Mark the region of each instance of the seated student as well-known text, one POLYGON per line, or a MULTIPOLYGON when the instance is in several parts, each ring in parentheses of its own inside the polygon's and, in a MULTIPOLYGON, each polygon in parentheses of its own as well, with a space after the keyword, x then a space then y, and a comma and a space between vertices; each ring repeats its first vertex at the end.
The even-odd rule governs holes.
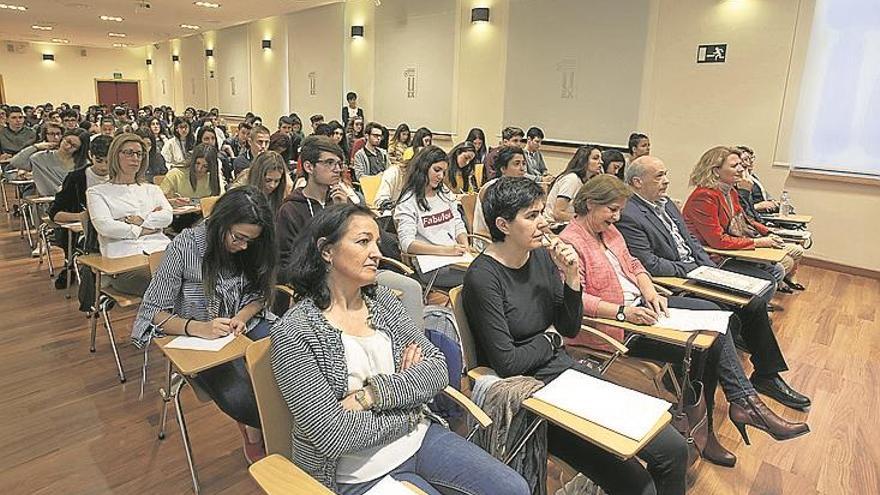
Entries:
POLYGON ((432 145, 433 135, 429 129, 425 127, 420 127, 414 132, 410 147, 405 150, 402 156, 402 162, 409 162, 419 151, 425 147, 432 145))
POLYGON ((282 134, 287 136, 289 140, 287 154, 282 154, 288 162, 295 161, 297 158, 297 151, 301 144, 301 138, 293 132, 294 125, 294 121, 291 117, 285 116, 279 117, 278 128, 275 134, 282 134))
POLYGON ((614 150, 607 150, 602 152, 602 160, 605 171, 606 174, 617 176, 620 178, 618 174, 623 170, 626 162, 624 155, 620 151, 614 150))
MULTIPOLYGON (((170 241, 161 230, 171 224, 173 215, 171 206, 159 187, 143 181, 143 174, 148 164, 144 142, 139 136, 129 133, 124 133, 114 138, 108 153, 110 182, 89 187, 86 192, 87 206, 91 221, 97 233, 102 257, 117 258, 163 250, 170 241)), ((141 296, 151 279, 148 267, 140 270, 102 279, 115 289, 124 293, 141 296)))
POLYGON ((219 129, 212 126, 205 125, 200 128, 196 134, 196 145, 201 144, 205 144, 214 148, 217 153, 217 160, 224 180, 228 183, 232 181, 232 160, 227 154, 218 147, 220 142, 218 134, 219 129))
MULTIPOLYGON (((349 120, 344 122, 346 129, 346 139, 350 147, 352 147, 353 143, 358 140, 365 137, 365 121, 363 117, 353 116, 349 120)), ((358 150, 353 150, 351 158, 353 159, 353 154, 358 150)))
POLYGON ((145 177, 151 184, 156 176, 168 174, 168 170, 163 156, 162 156, 154 134, 149 127, 141 127, 134 132, 142 138, 147 149, 149 165, 145 173, 145 177))
POLYGON ((742 161, 736 149, 718 146, 704 153, 690 175, 690 185, 696 187, 687 200, 682 212, 689 229, 703 245, 718 249, 752 249, 756 247, 769 247, 786 249, 786 255, 782 262, 772 265, 759 265, 780 282, 784 281, 787 287, 780 287, 780 291, 803 290, 804 286, 794 281, 797 264, 804 252, 800 246, 786 243, 762 224, 746 217, 740 205, 735 185, 743 175, 742 161))
POLYGON ((387 151, 379 147, 379 145, 383 137, 383 130, 380 124, 374 122, 370 122, 366 125, 365 132, 366 141, 364 146, 354 155, 353 166, 355 172, 355 176, 358 180, 365 175, 369 176, 382 174, 388 167, 388 156, 387 151))
MULTIPOLYGON (((489 365, 502 377, 527 375, 548 383, 569 368, 589 374, 594 373, 567 354, 561 335, 575 337, 580 329, 582 313, 581 282, 577 257, 571 247, 554 239, 546 249, 542 241, 547 223, 542 214, 544 194, 540 186, 530 179, 504 177, 488 189, 483 204, 493 243, 472 263, 465 276, 462 298, 464 310, 477 342, 481 362, 489 365)), ((635 457, 625 462, 550 422, 547 435, 549 452, 574 467, 611 494, 684 494, 686 489, 687 446, 682 436, 670 426, 666 427, 638 454, 648 465, 646 470, 635 457)))
MULTIPOLYGON (((454 196, 445 186, 443 180, 448 167, 446 153, 437 146, 428 146, 418 153, 408 166, 410 171, 394 211, 394 217, 402 252, 414 255, 459 255, 469 252, 469 243, 466 228, 462 219, 454 196)), ((464 272, 453 267, 447 266, 425 273, 418 271, 424 283, 434 279, 434 286, 444 288, 454 287, 462 283, 464 272)))
POLYGON ((328 124, 317 127, 316 134, 326 135, 331 138, 333 142, 339 146, 343 150, 346 169, 350 169, 354 153, 349 148, 350 143, 347 140, 345 134, 345 128, 339 121, 331 120, 328 124))
POLYGON ((551 183, 544 212, 543 213, 549 222, 565 223, 571 220, 573 216, 573 198, 587 180, 603 172, 602 154, 598 147, 588 145, 578 147, 577 151, 570 160, 564 171, 551 183))
MULTIPOLYGON (((632 192, 625 184, 615 177, 603 174, 595 177, 586 183, 574 198, 575 217, 560 235, 562 240, 571 244, 578 253, 581 269, 580 273, 583 290, 584 315, 622 321, 640 325, 651 325, 667 312, 667 307, 702 310, 717 310, 718 306, 708 301, 684 297, 672 296, 667 299, 656 292, 650 276, 638 260, 631 256, 623 238, 614 225, 632 192)), ((720 384, 730 405, 727 413, 748 444, 746 425, 763 430, 777 440, 785 440, 805 434, 810 430, 805 423, 792 423, 778 416, 763 403, 742 370, 733 342, 732 329, 717 337, 711 348, 697 354, 702 362, 693 371, 691 380, 702 382, 708 421, 707 444, 701 453, 705 459, 718 465, 733 466, 737 458, 720 444, 714 432, 713 412, 716 386, 720 384)), ((627 343, 628 356, 642 357, 675 363, 682 363, 684 347, 645 338, 641 338, 627 343)), ((599 326, 599 330, 620 341, 624 341, 624 330, 613 327, 599 326)), ((604 348, 604 342, 597 346, 595 338, 585 336, 572 339, 573 344, 604 348)), ((699 385, 693 382, 693 390, 699 393, 699 385)))
POLYGON ((73 129, 78 127, 80 122, 79 117, 76 111, 69 109, 61 112, 60 115, 64 129, 73 129))
POLYGON ((50 123, 41 127, 40 131, 39 142, 36 142, 22 149, 12 157, 7 168, 10 170, 18 169, 23 170, 29 170, 30 164, 29 160, 32 155, 40 151, 49 151, 58 149, 64 131, 63 127, 50 123))
POLYGON ((527 495, 530 489, 520 475, 460 436, 431 421, 423 414, 424 406, 447 384, 448 376, 443 354, 429 342, 399 301, 388 289, 377 285, 379 228, 372 213, 366 208, 348 203, 330 206, 312 221, 296 242, 287 277, 295 290, 303 299, 271 328, 271 365, 281 392, 293 418, 293 462, 325 486, 343 495, 361 495, 387 475, 411 483, 428 494, 527 495))
MULTIPOLYGON (((501 177, 524 177, 526 173, 526 166, 523 149, 518 146, 502 146, 496 154, 496 158, 495 162, 501 177)), ((486 190, 499 179, 496 178, 484 183, 477 197, 474 219, 473 230, 475 234, 488 235, 489 229, 484 218, 482 205, 482 201, 486 194, 486 190)))
POLYGON ((524 146, 525 133, 520 127, 505 127, 502 131, 502 140, 501 145, 490 149, 486 156, 484 163, 484 168, 483 179, 484 185, 489 181, 500 176, 498 168, 495 164, 495 160, 502 148, 506 146, 513 146, 522 149, 524 146))
POLYGON ((146 120, 147 126, 146 126, 154 138, 155 144, 154 149, 155 147, 159 154, 164 148, 165 143, 169 140, 165 123, 159 118, 155 117, 151 117, 146 120))
MULTIPOLYGON (((643 156, 631 162, 626 172, 626 182, 635 194, 621 211, 617 228, 624 237, 630 253, 639 260, 651 276, 686 277, 688 272, 700 266, 716 266, 697 241, 693 238, 676 206, 665 196, 669 181, 665 164, 657 157, 643 156)), ((754 298, 746 307, 732 309, 741 322, 740 332, 751 354, 750 358, 755 370, 750 379, 758 391, 773 398, 789 407, 803 409, 810 406, 810 399, 791 388, 778 373, 788 370, 787 364, 774 334, 766 308, 767 296, 754 298)), ((750 265, 743 265, 754 271, 743 273, 752 276, 761 276, 773 282, 773 278, 750 265)))
POLYGON ((542 154, 540 150, 544 135, 542 129, 535 127, 530 127, 526 133, 526 139, 524 149, 528 169, 526 175, 538 181, 551 181, 553 176, 549 174, 542 154))
POLYGON ((399 165, 402 161, 404 152, 410 145, 412 134, 409 127, 406 123, 401 123, 396 129, 389 141, 388 154, 390 165, 399 165))
POLYGON ((172 168, 159 186, 170 202, 176 206, 183 206, 191 204, 192 200, 210 196, 219 196, 225 191, 225 182, 220 175, 216 149, 212 146, 205 144, 198 144, 191 154, 188 166, 183 168, 172 168))
POLYGON ((289 116, 292 122, 291 133, 295 142, 298 138, 299 143, 301 144, 305 137, 303 130, 303 124, 301 119, 297 113, 291 113, 289 116))
MULTIPOLYGON (((154 334, 183 335, 212 339, 247 332, 249 338, 255 340, 268 336, 268 329, 275 316, 266 310, 272 298, 276 269, 276 255, 272 212, 264 195, 254 188, 248 186, 232 190, 218 200, 210 217, 206 222, 182 231, 167 247, 155 275, 145 293, 132 330, 132 341, 138 348, 147 345, 154 334)), ((236 421, 241 431, 245 458, 250 464, 265 456, 256 401, 244 360, 240 359, 201 372, 194 379, 208 394, 221 410, 236 421)))
POLYGON ((742 184, 748 186, 738 190, 740 197, 743 202, 748 201, 758 212, 765 213, 773 213, 779 211, 780 205, 778 201, 774 200, 755 173, 754 172, 754 161, 755 155, 753 150, 746 146, 737 146, 737 151, 739 149, 744 169, 742 184))
POLYGON ((359 117, 364 120, 364 114, 363 109, 357 106, 358 95, 354 92, 348 92, 346 96, 347 105, 342 107, 342 122, 349 122, 354 117, 359 117))
POLYGON ((257 157, 248 169, 244 170, 233 183, 233 187, 239 187, 245 185, 249 185, 263 192, 269 200, 269 205, 274 217, 278 211, 285 197, 289 195, 292 190, 292 183, 289 179, 286 161, 279 153, 269 150, 257 157))
POLYGON ((483 164, 488 151, 484 131, 479 128, 471 128, 466 138, 466 141, 473 143, 476 151, 474 159, 472 160, 473 164, 483 164))
POLYGON ((648 136, 642 133, 634 132, 629 135, 628 142, 629 155, 624 158, 628 158, 624 166, 618 169, 616 176, 621 180, 624 179, 625 168, 626 164, 639 157, 649 155, 650 153, 651 145, 648 136))
MULTIPOLYGON (((42 151, 38 151, 30 156, 26 165, 22 165, 22 169, 32 171, 35 189, 40 196, 54 196, 60 189, 67 174, 75 169, 84 167, 88 154, 88 134, 80 128, 64 131, 57 149, 49 149, 42 151)), ((51 123, 51 129, 57 130, 61 127, 51 123)), ((50 132, 48 126, 46 132, 50 132)))
POLYGON ((37 139, 37 133, 25 125, 25 117, 20 107, 14 106, 10 106, 6 112, 7 118, 6 125, 0 129, 0 160, 10 159, 21 150, 33 144, 37 139))
POLYGON ((457 145, 451 149, 447 156, 448 166, 448 171, 445 184, 454 194, 459 195, 477 192, 478 187, 474 173, 474 167, 473 160, 476 154, 476 149, 472 143, 465 141, 457 145))
POLYGON ((270 131, 265 127, 261 125, 254 125, 251 130, 248 137, 247 144, 243 152, 236 157, 233 162, 233 168, 234 176, 236 176, 244 170, 249 167, 251 162, 258 156, 267 149, 270 141, 270 131))
POLYGON ((183 117, 178 117, 174 120, 173 129, 173 137, 166 142, 161 152, 168 168, 172 169, 176 167, 186 167, 189 160, 189 156, 195 144, 195 137, 192 135, 190 122, 183 117))
POLYGON ((246 145, 252 125, 242 120, 237 127, 237 132, 235 135, 228 138, 224 142, 222 147, 229 157, 232 158, 237 157, 243 150, 246 146, 246 145))
POLYGON ((310 117, 310 123, 312 128, 312 132, 315 133, 317 129, 318 126, 324 123, 324 116, 321 114, 315 114, 310 117))

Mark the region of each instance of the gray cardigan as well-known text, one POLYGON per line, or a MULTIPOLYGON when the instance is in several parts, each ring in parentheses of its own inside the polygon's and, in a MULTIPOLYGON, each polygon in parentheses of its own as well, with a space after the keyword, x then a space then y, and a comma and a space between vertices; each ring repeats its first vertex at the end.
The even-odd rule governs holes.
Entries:
POLYGON ((388 443, 412 431, 423 418, 423 406, 449 383, 444 356, 416 327, 399 300, 386 288, 378 285, 375 298, 366 298, 375 329, 385 333, 391 338, 395 367, 399 368, 404 349, 415 341, 422 349, 423 361, 403 372, 373 377, 368 381, 377 394, 374 410, 353 412, 344 409, 339 402, 348 394, 347 369, 341 333, 329 323, 311 299, 305 299, 287 312, 271 329, 271 363, 280 391, 292 414, 292 461, 327 487, 336 489, 335 479, 338 460, 341 455, 388 443))

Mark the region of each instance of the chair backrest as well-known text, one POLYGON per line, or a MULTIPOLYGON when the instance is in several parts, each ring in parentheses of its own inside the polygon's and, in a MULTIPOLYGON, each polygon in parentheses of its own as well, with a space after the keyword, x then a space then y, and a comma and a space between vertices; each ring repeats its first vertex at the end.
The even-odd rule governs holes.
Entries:
POLYGON ((452 308, 458 327, 461 348, 464 359, 464 365, 466 370, 470 370, 478 366, 477 359, 477 350, 475 341, 465 314, 461 298, 462 287, 458 286, 449 291, 449 296, 452 308))
POLYGON ((248 345, 245 356, 246 364, 249 372, 258 408, 267 455, 280 454, 287 458, 291 457, 292 449, 291 435, 292 427, 292 417, 277 385, 271 366, 270 350, 271 346, 270 338, 265 338, 248 345))
POLYGON ((482 187, 483 181, 484 166, 481 162, 480 164, 475 164, 474 169, 474 176, 476 179, 478 186, 482 187))
POLYGON ((208 196, 200 199, 200 204, 203 218, 208 218, 220 196, 208 196))
POLYGON ((100 252, 100 247, 97 232, 91 222, 88 210, 84 209, 79 215, 81 224, 83 229, 83 252, 88 254, 100 252))
POLYGON ((164 175, 155 175, 153 178, 153 184, 156 185, 161 185, 166 176, 164 175))
POLYGON ((165 251, 161 250, 162 251, 157 251, 149 254, 148 258, 149 262, 149 266, 151 275, 154 276, 160 264, 165 251))
POLYGON ((370 206, 374 206, 375 199, 381 182, 381 175, 375 175, 369 176, 365 175, 360 177, 359 181, 366 204, 370 206))
POLYGON ((477 200, 477 194, 466 194, 461 196, 460 200, 464 214, 464 221, 468 232, 473 232, 473 225, 477 200))

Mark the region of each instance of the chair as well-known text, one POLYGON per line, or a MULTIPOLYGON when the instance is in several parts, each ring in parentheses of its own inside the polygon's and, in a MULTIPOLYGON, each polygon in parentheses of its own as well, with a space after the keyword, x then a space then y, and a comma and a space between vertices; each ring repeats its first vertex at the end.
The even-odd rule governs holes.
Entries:
POLYGON ((381 174, 369 176, 365 175, 360 177, 359 181, 365 201, 368 206, 374 206, 375 200, 381 181, 381 174))
POLYGON ((465 194, 461 196, 460 201, 464 215, 464 222, 468 232, 473 233, 473 225, 477 198, 477 194, 465 194))
POLYGON ((203 218, 208 218, 220 196, 211 196, 202 198, 201 197, 200 204, 203 218))
MULTIPOLYGON (((297 468, 288 458, 292 452, 292 417, 278 387, 271 367, 270 350, 271 340, 267 338, 252 343, 247 348, 245 355, 246 364, 250 375, 259 412, 267 457, 250 467, 250 472, 267 494, 291 494, 304 493, 313 494, 333 493, 329 491, 307 491, 316 485, 323 487, 297 468)), ((489 427, 492 423, 491 419, 478 407, 465 396, 448 385, 443 392, 473 416, 479 427, 489 427)), ((409 487, 411 491, 418 492, 409 487)))

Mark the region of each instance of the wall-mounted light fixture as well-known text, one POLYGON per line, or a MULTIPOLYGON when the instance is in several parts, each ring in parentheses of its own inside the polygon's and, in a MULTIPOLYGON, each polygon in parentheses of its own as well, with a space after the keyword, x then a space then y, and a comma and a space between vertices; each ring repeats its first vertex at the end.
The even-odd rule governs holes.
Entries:
POLYGON ((151 59, 146 59, 146 61, 145 61, 147 66, 151 66, 153 64, 153 60, 151 59))
POLYGON ((44 53, 43 55, 42 53, 42 60, 47 61, 55 61, 55 55, 53 54, 44 53))
POLYGON ((490 9, 486 7, 478 7, 472 9, 471 14, 471 23, 484 22, 489 22, 490 18, 490 9))
POLYGON ((172 55, 172 61, 175 62, 179 62, 180 60, 180 59, 179 55, 172 55))
POLYGON ((213 57, 214 55, 214 50, 212 49, 206 49, 205 52, 206 57, 213 57))
POLYGON ((272 45, 272 43, 270 39, 266 39, 262 40, 262 48, 265 49, 271 49, 272 45))
POLYGON ((351 25, 351 37, 354 38, 363 38, 364 36, 364 26, 357 25, 353 25, 352 27, 351 25))

